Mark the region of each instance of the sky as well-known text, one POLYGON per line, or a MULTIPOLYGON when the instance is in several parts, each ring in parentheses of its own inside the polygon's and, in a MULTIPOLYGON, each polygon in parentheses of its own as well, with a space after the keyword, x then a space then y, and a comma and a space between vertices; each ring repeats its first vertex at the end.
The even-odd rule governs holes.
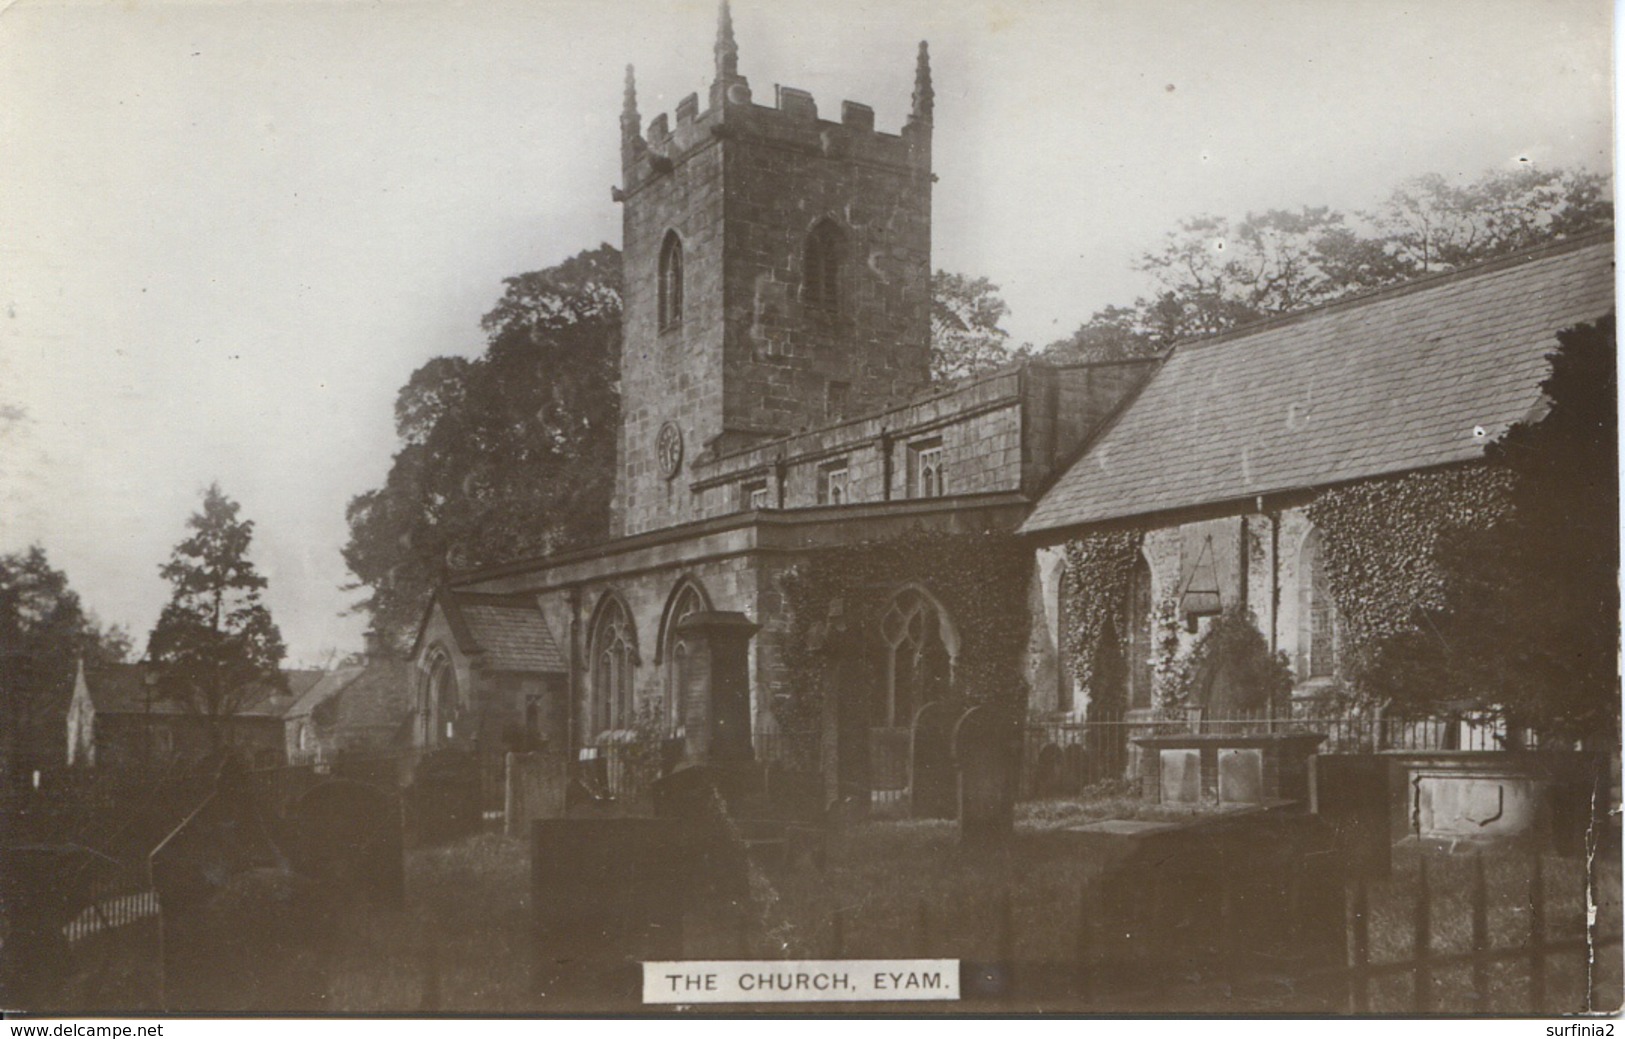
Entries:
MULTIPOLYGON (((101 621, 127 626, 140 649, 169 592, 157 573, 214 480, 256 525, 252 552, 294 663, 317 664, 360 647, 364 627, 341 555, 347 501, 384 481, 394 449, 393 399, 412 371, 433 356, 481 351, 480 317, 501 297, 502 279, 620 239, 618 126, 624 65, 634 63, 645 121, 710 83, 716 8, 712 0, 531 0, 211 3, 20 0, 0 13, 0 553, 39 543, 101 621)), ((936 88, 933 265, 993 279, 1010 305, 1012 341, 1042 344, 1068 334, 1100 306, 1129 303, 1147 287, 1132 262, 1184 217, 1306 205, 1371 208, 1403 179, 1430 171, 1464 179, 1519 162, 1611 170, 1610 4, 1596 0, 894 0, 737 0, 733 9, 742 72, 765 104, 775 83, 810 89, 828 118, 845 98, 873 105, 878 129, 897 132, 907 114, 918 40, 929 40, 936 88)))

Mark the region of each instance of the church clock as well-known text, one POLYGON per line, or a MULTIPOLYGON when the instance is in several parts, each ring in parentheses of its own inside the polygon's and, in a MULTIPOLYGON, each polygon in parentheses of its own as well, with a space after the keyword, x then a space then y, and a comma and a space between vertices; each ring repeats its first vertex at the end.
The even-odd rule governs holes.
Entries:
POLYGON ((655 447, 659 471, 663 478, 670 479, 675 476, 681 463, 683 454, 683 438, 680 430, 675 423, 668 421, 659 429, 655 447))

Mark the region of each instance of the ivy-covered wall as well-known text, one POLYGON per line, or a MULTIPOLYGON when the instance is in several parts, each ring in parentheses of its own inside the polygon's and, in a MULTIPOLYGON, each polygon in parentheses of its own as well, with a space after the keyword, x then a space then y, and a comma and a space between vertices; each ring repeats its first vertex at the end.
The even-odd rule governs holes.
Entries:
POLYGON ((1202 667, 1220 645, 1245 648, 1247 680, 1280 692, 1283 678, 1295 694, 1358 694, 1367 680, 1371 646, 1382 638, 1411 628, 1422 609, 1440 606, 1441 578, 1435 559, 1438 546, 1456 530, 1484 527, 1505 513, 1506 473, 1485 464, 1409 473, 1325 489, 1293 507, 1136 529, 1083 533, 1063 545, 1039 550, 1030 647, 1044 658, 1027 664, 1035 693, 1029 708, 1034 715, 1051 715, 1060 703, 1058 665, 1063 644, 1069 649, 1075 677, 1072 717, 1087 718, 1090 704, 1116 692, 1095 687, 1094 665, 1108 617, 1121 616, 1131 569, 1143 559, 1150 573, 1152 605, 1151 632, 1154 708, 1174 711, 1202 693, 1202 667), (1306 682, 1291 672, 1300 658, 1305 626, 1300 614, 1305 542, 1317 530, 1337 613, 1338 667, 1336 677, 1306 682), (1217 587, 1223 614, 1192 618, 1184 611, 1192 588, 1217 587), (1069 630, 1061 630, 1061 571, 1070 572, 1069 630), (1247 620, 1258 639, 1244 638, 1233 621, 1247 620))
POLYGON ((873 690, 879 681, 880 619, 895 595, 910 584, 920 586, 940 604, 958 637, 959 650, 953 671, 953 694, 970 702, 996 702, 1020 708, 1029 700, 1024 661, 1029 630, 1027 594, 1034 561, 1031 550, 1007 532, 959 534, 917 530, 901 537, 816 551, 789 567, 779 576, 788 622, 782 657, 791 693, 777 711, 782 729, 805 732, 818 726, 826 655, 810 647, 816 628, 828 620, 831 603, 839 598, 849 637, 864 639, 862 656, 869 666, 866 685, 873 690))

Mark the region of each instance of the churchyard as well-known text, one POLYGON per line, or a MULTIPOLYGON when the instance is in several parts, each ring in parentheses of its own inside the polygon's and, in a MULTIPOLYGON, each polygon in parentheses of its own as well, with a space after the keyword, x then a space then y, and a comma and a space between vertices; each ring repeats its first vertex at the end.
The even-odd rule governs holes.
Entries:
MULTIPOLYGON (((660 870, 606 868, 572 880, 570 892, 537 888, 543 829, 506 836, 499 821, 460 822, 457 833, 404 849, 353 824, 381 816, 349 783, 318 785, 295 796, 306 844, 271 826, 286 848, 299 846, 297 873, 257 863, 253 840, 220 844, 204 813, 192 817, 192 842, 166 840, 167 857, 193 878, 229 861, 238 872, 206 904, 155 869, 167 914, 102 928, 70 944, 62 972, 36 1006, 109 1010, 210 1009, 290 1012, 535 1013, 662 1011, 639 1004, 639 959, 954 958, 963 962, 960 1004, 867 1004, 874 1011, 1264 1014, 1567 1011, 1620 1005, 1618 845, 1562 855, 1529 842, 1397 842, 1388 874, 1352 879, 1336 868, 1325 828, 1303 811, 1156 804, 1130 784, 1113 781, 1065 798, 1020 802, 1007 832, 968 842, 959 820, 873 816, 819 830, 815 838, 735 856, 696 815, 661 830, 676 842, 660 870), (1586 926, 1588 873, 1598 919, 1586 926)), ((577 864, 592 858, 592 843, 621 824, 641 828, 643 818, 568 820, 577 864)))

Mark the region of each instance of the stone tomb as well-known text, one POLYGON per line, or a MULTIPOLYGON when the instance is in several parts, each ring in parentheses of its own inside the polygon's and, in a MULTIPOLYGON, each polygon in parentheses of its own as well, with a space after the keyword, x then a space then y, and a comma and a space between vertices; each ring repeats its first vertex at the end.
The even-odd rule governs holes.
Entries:
POLYGON ((1187 804, 1212 803, 1227 805, 1261 804, 1277 800, 1307 800, 1309 794, 1308 761, 1325 737, 1318 733, 1185 733, 1135 738, 1140 748, 1140 777, 1143 796, 1164 803, 1187 804))

